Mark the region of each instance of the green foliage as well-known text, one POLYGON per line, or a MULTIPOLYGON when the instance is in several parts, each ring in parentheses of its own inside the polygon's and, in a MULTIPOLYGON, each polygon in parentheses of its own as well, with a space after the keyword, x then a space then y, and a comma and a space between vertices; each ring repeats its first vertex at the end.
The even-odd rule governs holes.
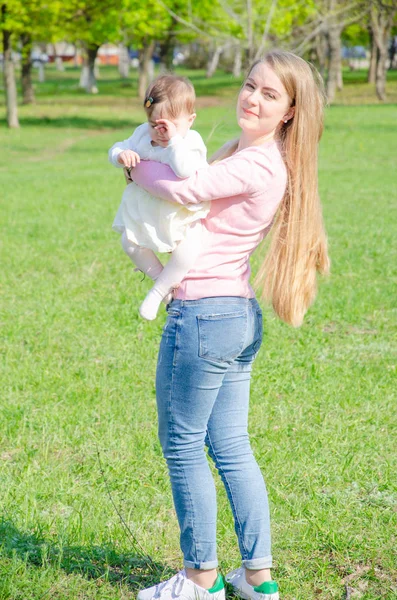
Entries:
MULTIPOLYGON (((277 5, 275 13, 270 30, 271 34, 277 39, 281 38, 284 42, 289 41, 291 36, 295 30, 310 21, 315 15, 317 11, 317 3, 313 0, 309 0, 305 3, 299 2, 293 2, 290 0, 280 0, 277 5)), ((268 2, 262 15, 262 20, 265 20, 270 3, 268 2)))
POLYGON ((343 30, 342 35, 342 40, 345 45, 352 46, 363 46, 367 47, 369 44, 369 38, 368 27, 357 23, 355 23, 348 26, 343 30))
POLYGON ((151 41, 160 41, 166 36, 171 20, 166 10, 155 0, 147 0, 147 2, 140 2, 136 0, 122 0, 121 7, 119 2, 120 22, 120 27, 128 38, 136 48, 140 48, 151 41))
POLYGON ((0 27, 13 32, 14 44, 21 34, 28 34, 37 41, 50 42, 55 40, 60 34, 63 29, 63 21, 60 16, 64 14, 64 3, 60 0, 53 0, 49 1, 43 0, 7 0, 6 6, 5 18, 0 27))
POLYGON ((74 42, 82 42, 85 46, 90 47, 99 46, 104 43, 118 41, 120 38, 119 15, 120 9, 120 3, 115 0, 103 0, 99 2, 95 0, 68 0, 65 6, 64 33, 65 38, 74 42))

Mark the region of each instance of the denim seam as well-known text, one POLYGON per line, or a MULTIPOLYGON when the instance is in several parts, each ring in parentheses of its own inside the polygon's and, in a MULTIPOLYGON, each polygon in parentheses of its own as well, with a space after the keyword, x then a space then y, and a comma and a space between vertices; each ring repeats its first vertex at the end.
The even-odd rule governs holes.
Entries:
MULTIPOLYGON (((176 450, 174 434, 174 422, 172 416, 172 400, 173 396, 175 372, 177 359, 176 359, 179 346, 180 328, 182 317, 181 313, 177 318, 176 326, 175 341, 173 364, 171 379, 170 395, 168 405, 168 420, 170 424, 169 437, 170 441, 170 445, 175 453, 176 458, 180 461, 180 458, 176 450)), ((188 491, 192 517, 192 539, 194 547, 194 554, 197 560, 197 543, 194 534, 194 512, 192 499, 184 467, 180 463, 180 467, 182 471, 186 487, 188 491)))
POLYGON ((256 334, 258 338, 258 340, 255 344, 254 349, 255 355, 258 353, 263 341, 263 317, 262 312, 259 307, 255 309, 256 323, 256 334))
POLYGON ((237 513, 236 507, 231 488, 227 480, 224 470, 220 466, 218 462, 218 458, 211 440, 211 436, 207 428, 207 435, 210 446, 215 459, 217 469, 219 473, 223 475, 224 484, 229 492, 230 501, 233 513, 235 517, 236 522, 238 525, 238 537, 242 547, 245 553, 247 553, 247 549, 245 545, 244 540, 242 533, 242 526, 237 513))

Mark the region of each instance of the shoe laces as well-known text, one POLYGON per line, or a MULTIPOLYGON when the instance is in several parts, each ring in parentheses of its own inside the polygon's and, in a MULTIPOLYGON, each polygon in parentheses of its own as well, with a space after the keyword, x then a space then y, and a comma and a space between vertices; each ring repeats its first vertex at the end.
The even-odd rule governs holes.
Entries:
POLYGON ((163 593, 171 588, 171 597, 176 598, 180 596, 182 592, 184 585, 186 579, 183 571, 180 572, 168 580, 167 580, 156 585, 156 589, 153 598, 160 598, 163 593))

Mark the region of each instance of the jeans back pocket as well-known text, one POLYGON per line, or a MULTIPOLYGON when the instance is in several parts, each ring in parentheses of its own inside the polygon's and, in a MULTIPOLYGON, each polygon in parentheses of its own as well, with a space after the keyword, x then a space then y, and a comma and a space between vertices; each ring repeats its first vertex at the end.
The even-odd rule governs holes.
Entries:
POLYGON ((230 363, 238 357, 244 349, 247 329, 247 315, 246 311, 236 311, 227 313, 202 315, 197 316, 199 342, 199 357, 211 361, 222 363, 230 363))

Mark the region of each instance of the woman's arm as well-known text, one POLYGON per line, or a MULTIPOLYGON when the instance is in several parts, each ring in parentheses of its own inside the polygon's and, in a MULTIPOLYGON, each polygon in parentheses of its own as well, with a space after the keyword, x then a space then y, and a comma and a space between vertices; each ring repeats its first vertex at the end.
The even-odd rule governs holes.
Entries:
POLYGON ((207 165, 206 160, 206 148, 200 135, 195 131, 189 131, 185 138, 179 135, 177 135, 171 138, 165 152, 167 160, 162 160, 161 162, 168 164, 179 178, 186 178, 192 175, 199 169, 207 165))
POLYGON ((143 161, 133 169, 131 175, 134 181, 152 195, 159 198, 180 204, 193 204, 246 194, 251 195, 262 192, 266 189, 272 176, 272 166, 266 151, 255 148, 248 148, 226 159, 198 171, 187 179, 179 180, 170 168, 164 164, 147 161, 143 161))

